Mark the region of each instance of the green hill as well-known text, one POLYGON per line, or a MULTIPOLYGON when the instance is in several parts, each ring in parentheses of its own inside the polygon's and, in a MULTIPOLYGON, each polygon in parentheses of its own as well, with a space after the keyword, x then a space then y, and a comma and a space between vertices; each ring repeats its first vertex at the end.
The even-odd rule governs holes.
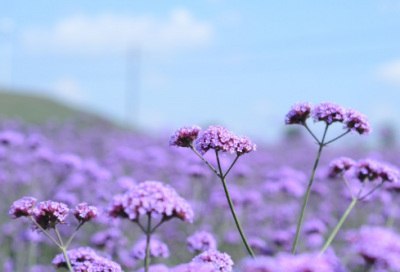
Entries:
POLYGON ((42 123, 51 118, 55 118, 63 120, 84 115, 91 118, 109 122, 103 118, 87 112, 68 106, 46 97, 18 92, 11 91, 7 92, 0 89, 0 116, 3 116, 11 118, 20 118, 26 122, 31 123, 42 123))

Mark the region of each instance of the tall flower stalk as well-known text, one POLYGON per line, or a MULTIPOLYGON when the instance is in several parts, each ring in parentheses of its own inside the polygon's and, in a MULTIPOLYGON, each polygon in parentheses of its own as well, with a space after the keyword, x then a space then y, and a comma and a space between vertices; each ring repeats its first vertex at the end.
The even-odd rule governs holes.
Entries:
POLYGON ((201 131, 201 127, 196 126, 190 127, 183 127, 177 130, 171 137, 170 146, 186 147, 189 148, 203 160, 218 177, 221 181, 230 209, 236 225, 246 249, 251 257, 256 258, 249 244, 237 215, 231 198, 226 180, 227 176, 239 158, 239 157, 256 149, 256 145, 246 136, 239 136, 221 126, 210 126, 206 131, 201 131), (219 152, 227 152, 236 153, 236 157, 226 172, 224 173, 222 169, 219 157, 219 152), (218 170, 213 167, 203 156, 209 149, 214 149, 218 166, 218 170))
POLYGON ((351 196, 352 200, 349 206, 340 219, 337 225, 332 232, 321 249, 320 254, 323 254, 328 247, 332 242, 338 232, 352 210, 358 202, 363 200, 369 196, 382 186, 386 182, 397 182, 399 178, 399 171, 395 168, 381 163, 373 160, 360 160, 356 166, 356 175, 359 180, 362 181, 362 185, 359 191, 355 197, 343 173, 342 175, 351 196), (381 182, 373 188, 367 193, 365 195, 361 196, 367 182, 368 181, 374 181, 377 180, 381 182))
POLYGON ((297 124, 304 126, 306 129, 312 136, 319 146, 319 148, 308 185, 306 193, 303 199, 302 207, 297 225, 296 232, 291 251, 293 255, 295 254, 303 221, 315 174, 323 148, 327 145, 337 140, 351 132, 357 132, 360 134, 367 134, 372 131, 371 127, 365 116, 352 109, 346 110, 341 106, 334 103, 326 102, 316 105, 314 109, 312 109, 312 104, 308 102, 298 103, 294 105, 286 116, 285 121, 286 125, 297 124), (325 129, 321 140, 319 140, 307 125, 306 120, 312 115, 315 122, 320 121, 325 122, 325 129), (344 122, 346 131, 342 134, 328 141, 325 141, 329 126, 335 122, 344 122))
POLYGON ((57 225, 60 224, 66 224, 65 220, 70 210, 65 204, 51 201, 40 202, 35 208, 34 206, 37 200, 32 197, 23 197, 22 199, 15 201, 8 211, 10 218, 15 219, 21 217, 28 217, 31 221, 31 229, 43 233, 61 250, 64 257, 65 266, 70 272, 74 271, 68 256, 67 251, 69 245, 76 233, 83 224, 97 217, 98 212, 97 207, 89 206, 85 203, 78 204, 73 212, 74 215, 79 222, 78 227, 65 244, 58 230, 57 225), (58 240, 58 242, 46 231, 49 229, 54 229, 58 240))

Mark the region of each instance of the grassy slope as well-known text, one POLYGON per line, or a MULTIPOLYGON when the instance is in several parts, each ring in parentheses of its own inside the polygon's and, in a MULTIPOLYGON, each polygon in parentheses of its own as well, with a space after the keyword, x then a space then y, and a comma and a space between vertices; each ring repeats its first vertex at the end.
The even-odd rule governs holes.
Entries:
POLYGON ((0 89, 0 115, 13 118, 20 118, 29 123, 41 123, 47 120, 51 117, 55 117, 61 120, 64 120, 68 118, 78 116, 84 114, 84 115, 93 117, 97 119, 103 119, 97 116, 66 106, 51 99, 35 95, 12 92, 5 92, 0 89))

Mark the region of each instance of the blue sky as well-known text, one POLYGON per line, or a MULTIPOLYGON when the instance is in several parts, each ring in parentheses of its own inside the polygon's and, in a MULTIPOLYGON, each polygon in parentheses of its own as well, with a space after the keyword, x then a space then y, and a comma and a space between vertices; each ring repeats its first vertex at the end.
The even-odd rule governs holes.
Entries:
POLYGON ((384 123, 400 124, 400 53, 400 0, 352 1, 230 1, 220 0, 186 1, 38 1, 29 4, 22 0, 10 1, 0 0, 0 85, 51 96, 64 102, 96 112, 123 123, 127 120, 145 129, 176 128, 185 125, 221 124, 238 133, 269 139, 276 138, 284 128, 283 119, 291 105, 299 101, 323 102, 330 101, 356 109, 367 115, 375 128, 384 123))

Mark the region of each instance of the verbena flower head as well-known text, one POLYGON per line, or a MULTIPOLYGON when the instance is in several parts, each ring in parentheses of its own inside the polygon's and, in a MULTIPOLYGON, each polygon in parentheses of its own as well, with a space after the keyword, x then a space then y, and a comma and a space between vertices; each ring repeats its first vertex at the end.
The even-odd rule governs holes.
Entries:
POLYGON ((329 166, 330 166, 329 173, 329 177, 335 177, 343 173, 348 170, 356 164, 356 162, 350 158, 346 157, 341 157, 336 159, 335 159, 332 161, 331 162, 329 166))
MULTIPOLYGON (((103 257, 98 255, 94 250, 89 247, 81 247, 81 248, 69 250, 66 252, 71 265, 74 271, 78 272, 100 272, 109 271, 118 272, 122 272, 120 265, 103 257)), ((63 254, 59 254, 53 259, 52 263, 58 268, 68 268, 66 262, 65 258, 63 254)))
POLYGON ((34 204, 36 203, 37 199, 36 199, 32 197, 23 197, 23 198, 14 202, 11 206, 8 213, 11 219, 15 219, 24 216, 29 216, 33 215, 34 210, 33 209, 34 204))
POLYGON ((320 121, 324 121, 328 124, 332 124, 334 122, 343 122, 345 119, 346 110, 341 106, 337 104, 330 102, 323 102, 320 104, 316 105, 312 113, 315 122, 320 121))
POLYGON ((253 143, 249 137, 245 136, 237 136, 237 143, 235 147, 235 150, 238 156, 240 156, 246 153, 248 153, 254 150, 256 150, 256 144, 253 143))
POLYGON ((235 148, 238 142, 237 136, 232 132, 221 126, 217 125, 218 126, 211 126, 206 130, 202 131, 196 141, 196 148, 201 154, 205 154, 208 150, 213 149, 224 152, 230 152, 232 153, 236 151, 235 148))
POLYGON ((310 116, 312 109, 312 103, 308 102, 297 102, 293 107, 292 105, 291 109, 285 118, 285 123, 286 125, 295 124, 299 124, 304 125, 306 121, 310 116))
POLYGON ((346 117, 344 129, 345 128, 349 129, 353 132, 357 132, 361 135, 366 135, 372 132, 372 128, 367 117, 364 115, 353 109, 348 109, 346 112, 346 117))
POLYGON ((356 171, 355 173, 357 178, 362 182, 367 179, 370 181, 373 181, 379 179, 379 173, 381 165, 378 161, 370 159, 365 159, 358 161, 355 167, 356 167, 356 171))
MULTIPOLYGON (((154 238, 150 240, 150 256, 153 257, 160 257, 167 258, 171 255, 170 254, 168 246, 164 243, 154 238)), ((142 240, 138 242, 133 246, 131 253, 134 258, 144 260, 146 255, 146 248, 147 244, 146 240, 142 240)))
POLYGON ((84 223, 90 221, 98 216, 99 213, 97 208, 93 206, 88 206, 87 203, 81 203, 77 205, 75 210, 73 212, 74 215, 79 222, 80 223, 84 223))
POLYGON ((187 247, 190 252, 211 250, 215 250, 217 249, 217 245, 216 241, 214 237, 211 233, 204 231, 199 231, 194 234, 186 239, 187 247))
MULTIPOLYGON (((52 228, 54 228, 56 224, 65 224, 65 220, 69 212, 69 208, 66 204, 50 201, 41 202, 36 206, 38 207, 34 208, 34 212, 33 216, 35 221, 45 230, 52 228)), ((36 230, 40 229, 32 222, 31 227, 32 230, 36 230)))
POLYGON ((171 139, 169 143, 169 146, 185 147, 189 147, 192 146, 193 142, 198 136, 199 132, 202 131, 200 127, 194 125, 190 127, 186 126, 183 127, 177 130, 171 137, 171 139))
POLYGON ((209 150, 213 149, 218 151, 235 153, 239 156, 257 149, 256 146, 248 137, 244 136, 237 136, 232 132, 221 126, 211 126, 206 130, 201 132, 195 143, 197 151, 203 155, 209 150))
POLYGON ((380 227, 365 226, 354 232, 353 231, 348 235, 347 239, 352 245, 352 249, 358 254, 363 257, 365 261, 374 265, 380 266, 381 271, 400 271, 400 263, 398 260, 400 252, 400 236, 391 230, 380 227))
MULTIPOLYGON (((149 266, 149 270, 147 271, 152 272, 170 272, 170 270, 166 265, 162 264, 154 264, 149 266)), ((137 272, 145 272, 145 268, 141 268, 136 271, 137 272)))
POLYGON ((395 167, 381 162, 370 159, 365 159, 359 161, 356 166, 356 175, 359 180, 363 182, 366 178, 371 181, 378 180, 392 182, 396 182, 400 179, 400 174, 399 170, 395 167))
POLYGON ((158 181, 146 181, 139 184, 126 193, 124 196, 120 196, 116 199, 114 198, 109 208, 109 215, 115 217, 127 217, 131 220, 137 220, 140 215, 150 214, 154 217, 161 215, 165 219, 169 219, 173 217, 177 217, 186 222, 192 222, 194 214, 190 205, 186 200, 179 196, 173 188, 158 181))
POLYGON ((193 258, 192 263, 211 263, 217 271, 226 272, 231 272, 233 267, 234 263, 231 258, 227 253, 222 253, 216 250, 209 250, 200 254, 193 258))
POLYGON ((0 132, 0 144, 4 146, 17 146, 22 145, 24 141, 24 136, 20 133, 15 131, 7 130, 9 131, 4 131, 0 132))

